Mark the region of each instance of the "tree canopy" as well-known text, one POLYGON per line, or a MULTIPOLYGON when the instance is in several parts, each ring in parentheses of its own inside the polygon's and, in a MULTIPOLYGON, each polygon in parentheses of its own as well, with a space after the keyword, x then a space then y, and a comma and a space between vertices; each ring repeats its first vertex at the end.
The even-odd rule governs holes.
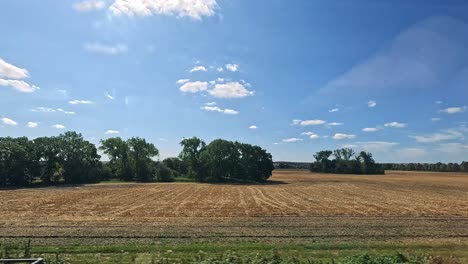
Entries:
POLYGON ((310 170, 314 172, 347 174, 384 174, 384 168, 379 164, 377 164, 373 158, 371 153, 362 151, 357 156, 353 150, 348 148, 342 148, 334 151, 326 150, 317 152, 313 157, 317 160, 311 164, 310 170), (330 159, 330 157, 334 157, 334 159, 330 159))

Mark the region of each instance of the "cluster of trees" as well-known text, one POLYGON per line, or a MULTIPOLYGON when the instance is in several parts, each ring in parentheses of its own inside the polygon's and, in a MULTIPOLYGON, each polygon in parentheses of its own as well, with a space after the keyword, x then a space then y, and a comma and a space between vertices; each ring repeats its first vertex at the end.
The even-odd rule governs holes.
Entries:
POLYGON ((348 174, 384 174, 384 169, 382 165, 376 163, 372 156, 372 154, 368 152, 362 151, 357 156, 353 150, 348 148, 342 148, 334 151, 326 150, 318 152, 313 157, 317 160, 311 164, 310 169, 313 172, 348 174))
POLYGON ((459 164, 457 163, 442 163, 440 162, 431 164, 427 163, 388 163, 382 164, 385 170, 391 170, 414 171, 420 171, 443 172, 468 172, 468 161, 464 161, 459 164))
POLYGON ((136 137, 125 140, 118 137, 101 140, 99 150, 110 158, 108 162, 101 162, 101 158, 95 145, 85 140, 81 134, 74 132, 67 132, 54 137, 42 137, 31 140, 25 137, 14 138, 8 137, 0 138, 0 187, 17 187, 26 186, 37 183, 48 185, 62 183, 70 184, 98 182, 107 179, 118 179, 124 181, 148 182, 153 181, 165 182, 174 181, 176 177, 183 177, 200 182, 230 182, 234 181, 253 182, 265 181, 271 176, 273 168, 272 156, 260 147, 218 139, 208 144, 198 138, 182 139, 181 144, 183 149, 178 158, 169 158, 160 162, 153 159, 159 155, 159 151, 155 146, 144 139, 136 137))
POLYGON ((41 181, 47 184, 51 184, 60 182, 71 183, 93 182, 98 181, 99 176, 102 172, 102 165, 95 145, 83 139, 82 135, 75 132, 67 132, 55 137, 42 137, 31 140, 25 137, 14 138, 8 137, 0 138, 0 187, 12 186, 16 187, 29 185, 36 181, 41 181))
POLYGON ((271 175, 274 168, 271 154, 258 146, 219 139, 213 141, 207 145, 205 142, 198 138, 194 137, 193 138, 183 139, 180 144, 183 148, 179 156, 181 162, 175 162, 173 167, 168 164, 169 162, 164 161, 170 168, 195 180, 201 182, 234 182, 238 181, 245 182, 262 182, 267 180, 271 175))

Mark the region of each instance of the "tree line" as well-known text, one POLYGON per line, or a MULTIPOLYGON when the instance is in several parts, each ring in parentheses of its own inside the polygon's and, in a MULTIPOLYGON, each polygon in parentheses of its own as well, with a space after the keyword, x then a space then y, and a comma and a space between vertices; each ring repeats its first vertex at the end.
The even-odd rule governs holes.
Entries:
POLYGON ((464 161, 459 164, 457 163, 440 163, 442 162, 434 163, 387 163, 381 164, 385 170, 391 170, 414 171, 419 171, 442 172, 468 172, 468 161, 464 161))
POLYGON ((272 156, 263 149, 257 146, 218 139, 208 144, 198 138, 183 139, 180 144, 183 148, 179 157, 167 158, 161 162, 155 159, 159 154, 159 150, 151 143, 142 138, 134 137, 126 140, 116 137, 101 140, 99 147, 84 139, 81 134, 74 132, 67 132, 57 136, 36 138, 31 140, 25 137, 0 137, 0 187, 20 187, 41 184, 47 185, 64 184, 94 183, 102 180, 117 179, 124 181, 151 182, 170 182, 179 177, 198 182, 258 182, 265 181, 271 176, 273 168, 272 156), (106 155, 110 160, 102 162, 99 151, 106 155))
POLYGON ((384 169, 382 165, 375 162, 370 152, 361 151, 357 156, 353 149, 343 148, 332 151, 330 150, 319 151, 314 155, 315 161, 310 166, 310 171, 315 172, 343 174, 384 174, 384 169))

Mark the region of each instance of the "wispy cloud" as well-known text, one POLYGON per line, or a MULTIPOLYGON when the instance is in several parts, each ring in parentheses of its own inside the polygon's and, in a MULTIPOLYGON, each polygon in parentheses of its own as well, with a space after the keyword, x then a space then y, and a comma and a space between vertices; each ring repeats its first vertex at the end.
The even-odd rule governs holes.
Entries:
POLYGON ((13 126, 17 126, 18 124, 17 122, 9 118, 3 117, 5 118, 1 118, 2 123, 6 125, 13 126))
POLYGON ((230 115, 235 115, 239 114, 239 112, 235 110, 229 109, 223 109, 217 106, 210 106, 204 105, 206 106, 202 106, 201 109, 204 110, 208 111, 217 112, 230 115))
POLYGON ((179 17, 188 17, 196 20, 200 20, 206 16, 208 17, 214 15, 218 6, 216 0, 194 0, 172 1, 150 0, 141 1, 129 0, 115 0, 109 9, 111 13, 116 16, 140 16, 163 15, 173 15, 179 17))
POLYGON ((407 127, 407 124, 403 123, 395 122, 391 122, 389 123, 385 123, 384 125, 385 127, 398 128, 402 128, 407 127))
POLYGON ((7 62, 0 58, 0 77, 3 77, 11 79, 21 79, 28 78, 29 74, 27 70, 23 68, 20 68, 7 62))
POLYGON ((116 130, 108 130, 104 133, 107 135, 114 134, 119 134, 120 132, 116 130))
POLYGON ((310 126, 315 125, 321 125, 326 123, 326 121, 318 119, 307 120, 303 120, 295 119, 292 121, 292 125, 310 126))
POLYGON ((60 129, 65 129, 66 127, 64 125, 60 124, 56 124, 52 126, 53 128, 60 129))
POLYGON ((340 126, 344 124, 345 123, 334 122, 330 122, 332 123, 327 123, 325 126, 329 127, 334 126, 340 126))
POLYGON ((336 133, 333 137, 333 139, 339 140, 348 139, 352 139, 356 137, 354 134, 348 134, 340 133, 336 133))
POLYGON ((36 112, 51 113, 60 112, 68 115, 72 115, 76 114, 75 112, 71 111, 66 111, 60 108, 56 109, 48 107, 37 107, 33 109, 30 111, 36 112))
POLYGON ((254 130, 259 128, 255 125, 251 125, 250 127, 249 125, 249 129, 254 129, 254 130))
POLYGON ((415 139, 417 142, 422 143, 435 143, 437 142, 450 140, 463 139, 464 137, 463 133, 454 129, 450 129, 448 130, 444 130, 440 132, 427 135, 415 136, 408 136, 411 138, 415 139))
POLYGON ((111 100, 115 100, 115 96, 112 95, 107 92, 104 93, 106 94, 104 94, 106 98, 107 98, 111 100))
POLYGON ((126 52, 128 47, 124 44, 120 44, 108 45, 100 43, 87 43, 85 44, 84 45, 84 49, 90 52, 95 53, 107 55, 118 55, 126 52))
POLYGON ((89 100, 72 100, 67 103, 74 105, 83 104, 92 104, 93 102, 89 100))
POLYGON ((34 128, 38 127, 38 123, 36 122, 28 122, 27 125, 28 128, 34 128))
POLYGON ((368 128, 363 128, 362 131, 365 132, 376 132, 380 129, 376 127, 366 127, 368 128))
POLYGON ((375 101, 371 100, 370 101, 369 100, 367 104, 369 108, 372 108, 376 106, 377 104, 375 101))
POLYGON ((303 141, 303 139, 299 138, 293 138, 295 137, 291 138, 283 139, 282 142, 286 143, 290 143, 303 141))
POLYGON ((332 108, 334 109, 330 109, 329 112, 333 113, 331 112, 337 112, 340 110, 337 108, 332 108))
POLYGON ((30 93, 35 92, 35 91, 40 89, 40 88, 34 85, 31 85, 21 80, 14 80, 4 79, 0 79, 0 86, 8 86, 20 92, 26 93, 30 93))
POLYGON ((184 84, 190 81, 190 79, 180 79, 175 83, 180 84, 184 84))
POLYGON ((439 112, 450 114, 461 113, 465 112, 467 109, 466 105, 461 107, 451 107, 444 109, 440 110, 439 112))
POLYGON ((362 150, 367 151, 385 151, 395 146, 400 145, 399 144, 395 142, 377 141, 363 141, 361 142, 355 142, 351 144, 343 145, 342 147, 346 148, 350 148, 362 150))

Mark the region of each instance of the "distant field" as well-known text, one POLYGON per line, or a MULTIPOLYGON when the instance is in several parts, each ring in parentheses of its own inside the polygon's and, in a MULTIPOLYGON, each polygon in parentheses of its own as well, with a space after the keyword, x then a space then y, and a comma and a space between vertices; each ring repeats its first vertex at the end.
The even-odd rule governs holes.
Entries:
POLYGON ((468 174, 442 173, 389 172, 385 175, 379 176, 313 174, 306 171, 275 171, 270 184, 262 185, 228 185, 187 183, 125 184, 101 184, 76 187, 55 187, 36 189, 0 190, 0 239, 11 241, 32 238, 45 244, 64 244, 80 242, 93 243, 126 243, 130 241, 152 242, 157 241, 185 242, 190 241, 221 241, 304 242, 405 242, 462 243, 468 242, 468 174))

